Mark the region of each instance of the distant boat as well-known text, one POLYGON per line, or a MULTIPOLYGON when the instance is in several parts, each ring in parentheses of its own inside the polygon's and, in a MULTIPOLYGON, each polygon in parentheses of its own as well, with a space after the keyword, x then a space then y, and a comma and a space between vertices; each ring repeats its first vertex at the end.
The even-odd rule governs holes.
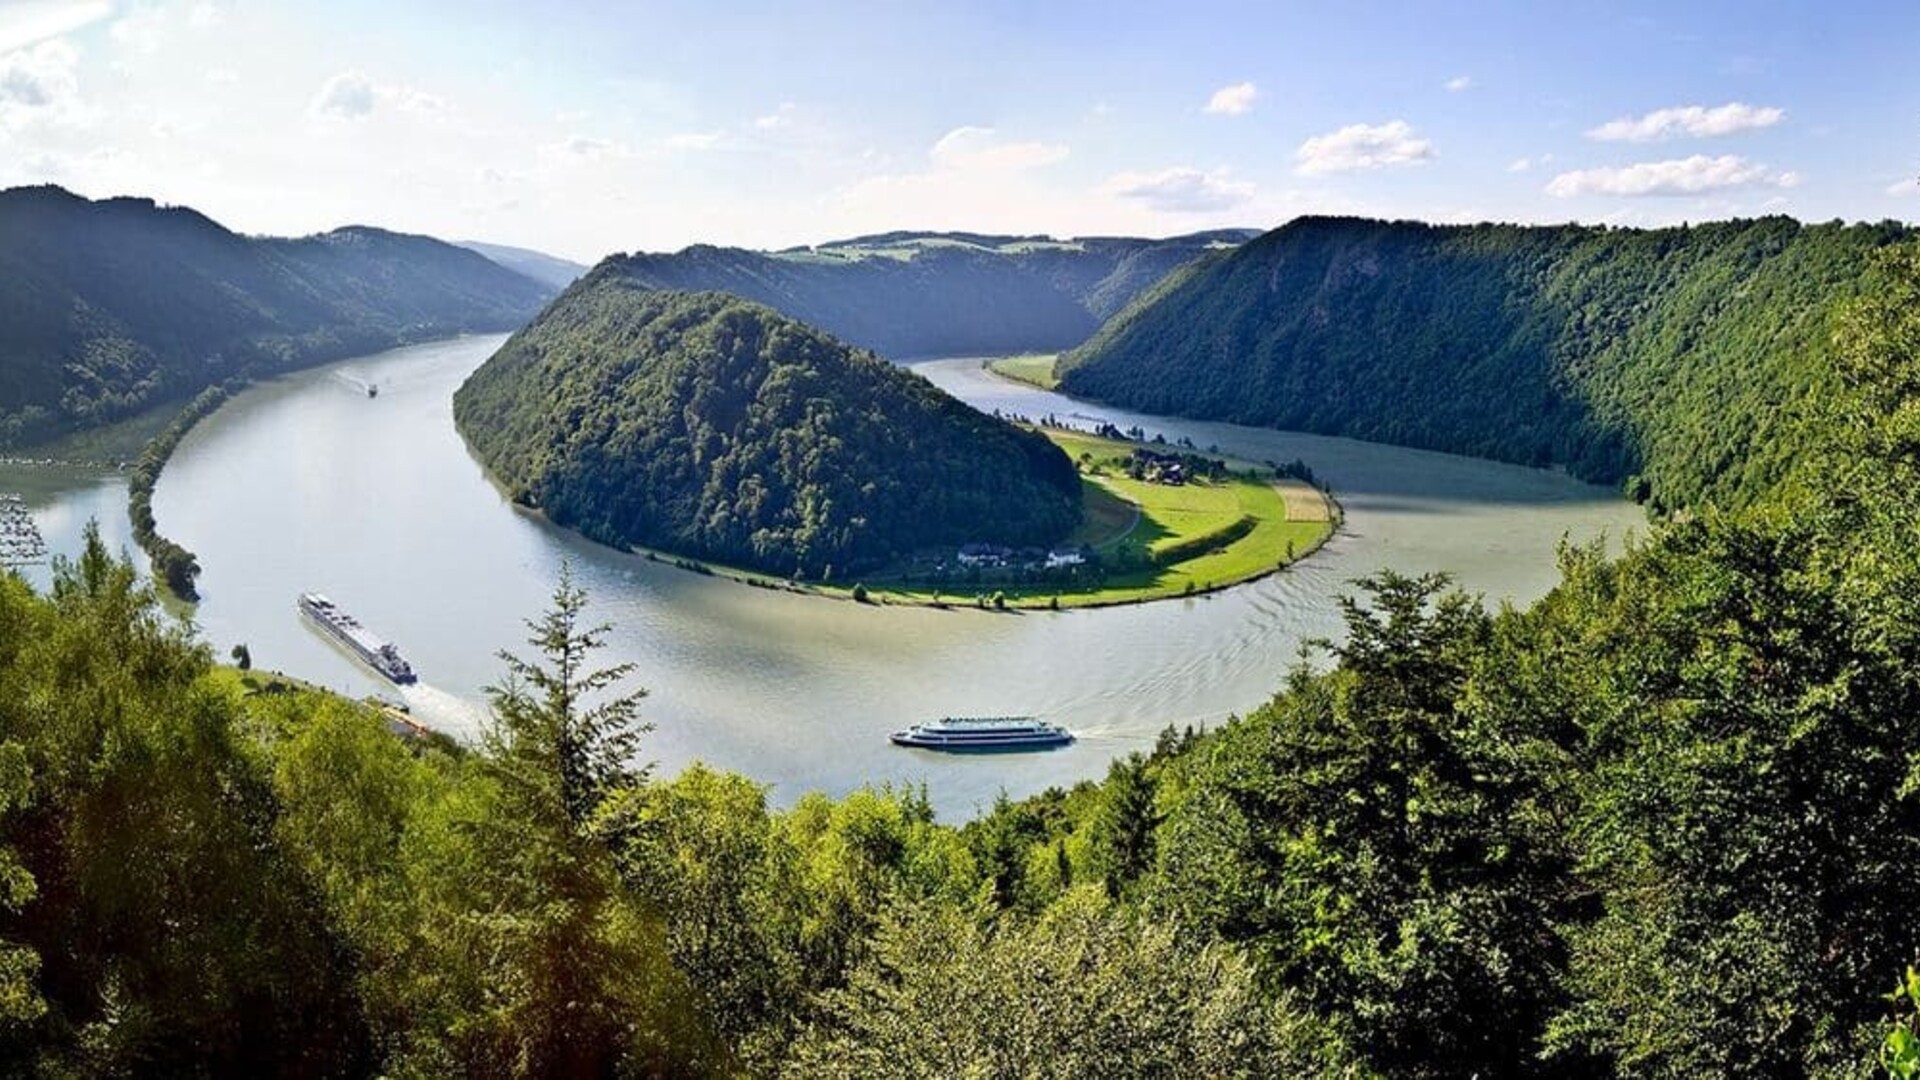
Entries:
POLYGON ((316 593, 306 593, 299 596, 298 609, 308 620, 364 663, 395 683, 403 684, 416 682, 416 674, 394 646, 371 632, 356 619, 324 596, 316 593))
POLYGON ((889 738, 894 745, 951 752, 1004 752, 1061 748, 1073 742, 1075 737, 1062 726, 1024 717, 948 718, 926 724, 916 724, 905 730, 892 733, 889 738))

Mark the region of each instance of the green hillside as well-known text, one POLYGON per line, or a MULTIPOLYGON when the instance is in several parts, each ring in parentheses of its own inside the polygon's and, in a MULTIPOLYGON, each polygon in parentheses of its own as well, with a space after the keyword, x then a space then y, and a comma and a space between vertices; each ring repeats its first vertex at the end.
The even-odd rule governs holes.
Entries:
POLYGON ((1860 291, 1868 252, 1909 234, 1901 226, 1808 226, 1780 217, 1657 230, 1485 225, 1461 227, 1306 217, 1184 270, 1145 295, 1058 363, 1065 391, 1144 410, 1347 436, 1536 465, 1558 465, 1591 482, 1619 484, 1665 508, 1749 502, 1778 483, 1806 449, 1805 423, 1837 385, 1829 354, 1829 310, 1860 291))
POLYGON ((607 543, 642 545, 774 573, 818 577, 876 566, 916 548, 978 541, 1042 545, 1066 535, 1078 523, 1080 487, 1072 462, 1044 437, 978 413, 918 377, 760 305, 717 293, 689 294, 646 290, 605 265, 572 288, 473 375, 454 397, 455 419, 480 458, 519 501, 541 508, 554 520, 607 543))
POLYGON ((961 233, 891 233, 772 253, 699 245, 675 253, 616 256, 602 265, 639 283, 663 289, 724 291, 767 305, 851 343, 896 359, 943 355, 987 355, 1068 348, 1089 338, 1102 321, 1173 270, 1206 253, 1244 241, 1253 234, 1245 230, 1222 230, 1162 240, 993 236, 961 233))
POLYGON ((257 376, 455 332, 508 330, 532 318, 553 290, 475 254, 432 239, 357 226, 295 240, 237 235, 194 211, 131 198, 90 201, 51 186, 0 191, 0 434, 0 446, 15 445, 123 418, 160 403, 184 400, 233 376, 257 376))

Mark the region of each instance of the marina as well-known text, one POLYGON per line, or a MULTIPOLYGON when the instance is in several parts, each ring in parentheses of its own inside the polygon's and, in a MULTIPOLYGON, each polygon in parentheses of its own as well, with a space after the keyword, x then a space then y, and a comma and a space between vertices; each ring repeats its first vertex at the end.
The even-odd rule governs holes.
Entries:
POLYGON ((48 554, 47 546, 33 517, 29 514, 23 496, 16 493, 0 493, 0 566, 22 566, 37 565, 46 561, 48 554))

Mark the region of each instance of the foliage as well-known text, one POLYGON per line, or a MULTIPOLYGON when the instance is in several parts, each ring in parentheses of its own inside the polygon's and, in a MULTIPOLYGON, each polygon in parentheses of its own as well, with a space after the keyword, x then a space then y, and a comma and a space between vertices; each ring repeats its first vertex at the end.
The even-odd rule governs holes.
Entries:
POLYGON ((1903 979, 1889 998, 1901 1014, 1888 1032, 1882 1053, 1881 1065, 1893 1080, 1909 1080, 1920 1075, 1920 972, 1909 966, 1903 979))
POLYGON ((962 909, 941 905, 907 905, 891 914, 878 932, 872 956, 853 971, 846 987, 825 996, 823 1022, 802 1036, 783 1075, 797 1077, 947 1078, 975 1076, 1157 1078, 1192 1076, 1239 1078, 1337 1074, 1340 1062, 1307 1020, 1259 992, 1250 968, 1228 948, 1186 946, 1168 929, 1115 909, 1095 890, 1073 891, 1032 924, 1007 921, 990 926, 962 909))
POLYGON ((605 543, 642 545, 783 575, 846 576, 921 547, 981 541, 1043 545, 1067 533, 1078 519, 1080 487, 1070 461, 1042 436, 980 414, 939 392, 923 379, 768 310, 721 294, 674 294, 641 290, 602 268, 575 286, 474 374, 455 396, 455 418, 480 457, 520 500, 605 543))
POLYGON ((1303 217, 1234 251, 1198 261, 1149 292, 1057 365, 1065 390, 1150 411, 1341 435, 1543 466, 1560 464, 1582 479, 1620 486, 1659 509, 1749 505, 1780 483, 1818 437, 1808 419, 1836 388, 1828 357, 1831 307, 1864 291, 1865 254, 1908 235, 1900 226, 1806 226, 1780 217, 1654 230, 1486 225, 1460 227, 1303 217))
POLYGON ((186 400, 204 388, 462 331, 507 330, 531 317, 551 294, 547 287, 466 251, 426 238, 355 226, 293 241, 238 236, 188 208, 162 208, 143 198, 90 201, 51 186, 0 191, 0 350, 8 376, 0 382, 0 448, 39 441, 69 430, 106 423, 166 402, 186 400))
POLYGON ((1165 734, 1151 752, 1115 760, 1105 780, 1008 800, 957 829, 936 821, 923 791, 874 788, 772 808, 760 785, 698 766, 657 781, 640 765, 635 698, 590 663, 597 637, 578 590, 563 579, 526 662, 511 659, 490 735, 472 749, 392 738, 374 710, 314 691, 240 696, 241 680, 212 677, 210 655, 93 536, 45 597, 0 577, 0 1062, 41 1075, 1138 1076, 1912 1075, 1920 983, 1909 973, 1888 1008, 1883 979, 1920 957, 1910 897, 1920 844, 1920 410, 1920 251, 1903 246, 1873 260, 1870 297, 1839 313, 1834 394, 1821 403, 1809 465, 1752 507, 1674 520, 1612 559, 1598 545, 1564 550, 1560 585, 1530 608, 1489 610, 1436 576, 1372 576, 1342 606, 1343 636, 1293 667, 1272 702, 1209 733, 1165 734))
POLYGON ((202 391, 173 420, 165 429, 148 442, 128 481, 129 518, 135 540, 149 556, 156 580, 181 601, 197 601, 197 580, 200 570, 196 555, 160 533, 152 509, 152 499, 159 476, 179 443, 193 426, 219 408, 230 394, 225 386, 215 386, 202 391))
POLYGON ((0 1059, 37 1071, 91 1075, 331 1073, 364 1070, 371 1048, 351 988, 349 962, 334 929, 317 911, 309 881, 271 840, 275 799, 235 709, 205 686, 209 657, 181 626, 162 617, 128 565, 112 560, 93 531, 79 562, 58 565, 52 598, 35 598, 16 576, 0 580, 0 730, 5 737, 10 809, 0 821, 0 846, 12 852, 7 875, 12 906, 0 913, 10 1022, 0 1026, 0 1059), (33 969, 31 954, 38 954, 37 1001, 19 994, 19 980, 33 969))

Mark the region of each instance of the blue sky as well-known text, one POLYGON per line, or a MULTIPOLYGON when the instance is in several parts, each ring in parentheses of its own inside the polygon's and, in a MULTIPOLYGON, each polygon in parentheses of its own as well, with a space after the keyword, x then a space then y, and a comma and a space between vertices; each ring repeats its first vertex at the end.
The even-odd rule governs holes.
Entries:
POLYGON ((587 262, 613 250, 672 249, 698 241, 774 248, 893 228, 1162 235, 1224 225, 1275 226, 1301 213, 1350 213, 1444 221, 1597 221, 1642 225, 1778 212, 1813 220, 1920 216, 1919 4, 1870 4, 859 4, 243 2, 236 0, 0 0, 0 184, 58 182, 90 195, 132 193, 195 206, 242 231, 299 234, 350 222, 535 246, 587 262))

